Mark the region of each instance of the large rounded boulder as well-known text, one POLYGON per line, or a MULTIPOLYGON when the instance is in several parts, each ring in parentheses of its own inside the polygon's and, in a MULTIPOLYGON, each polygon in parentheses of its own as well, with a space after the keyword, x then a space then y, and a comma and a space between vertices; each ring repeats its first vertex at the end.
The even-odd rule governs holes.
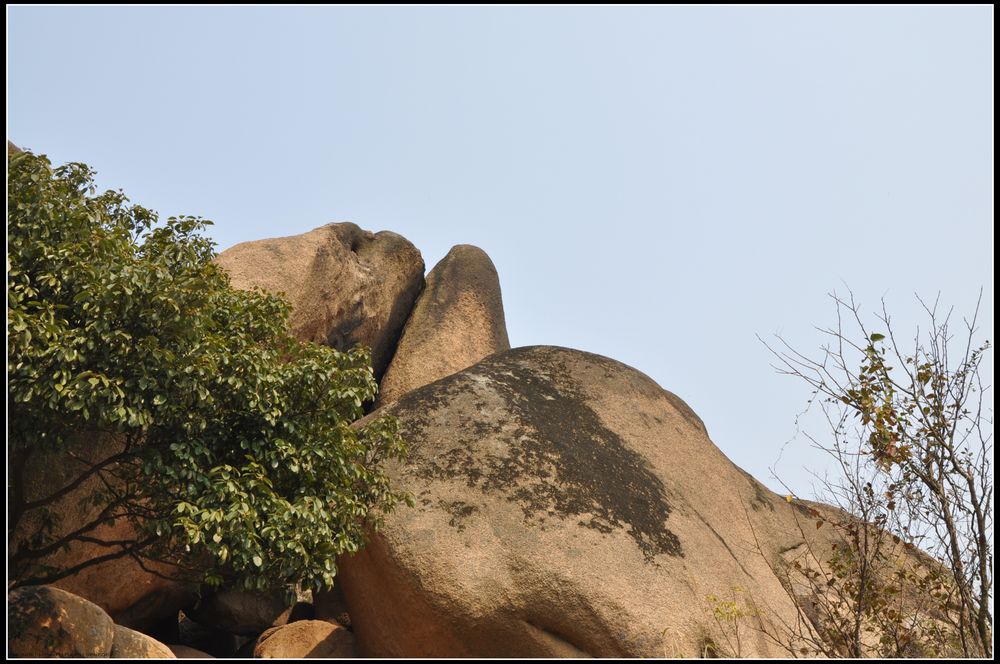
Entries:
POLYGON ((242 289, 260 288, 286 297, 292 305, 291 328, 298 339, 322 343, 344 351, 359 342, 371 349, 376 378, 380 378, 391 358, 403 326, 423 285, 424 264, 419 251, 406 238, 388 231, 373 233, 361 229, 353 223, 332 223, 299 235, 240 243, 221 253, 215 260, 229 275, 233 286, 242 289))
POLYGON ((404 329, 394 357, 381 383, 377 404, 382 405, 393 401, 406 392, 466 368, 490 355, 510 348, 505 322, 499 279, 493 263, 483 250, 471 245, 456 245, 427 275, 425 288, 417 301, 404 329))
MULTIPOLYGON (((494 355, 467 369, 412 391, 378 412, 398 416, 410 448, 409 462, 390 467, 392 479, 415 498, 416 508, 397 510, 363 551, 341 560, 340 582, 363 656, 474 656, 485 657, 604 656, 655 657, 712 653, 727 636, 714 615, 715 603, 738 593, 766 606, 774 619, 797 620, 795 604, 772 569, 777 553, 802 543, 793 505, 788 505, 730 462, 711 441, 701 420, 684 402, 635 369, 597 355, 555 347, 527 347, 494 355)), ((742 656, 788 655, 763 634, 743 627, 742 656)))

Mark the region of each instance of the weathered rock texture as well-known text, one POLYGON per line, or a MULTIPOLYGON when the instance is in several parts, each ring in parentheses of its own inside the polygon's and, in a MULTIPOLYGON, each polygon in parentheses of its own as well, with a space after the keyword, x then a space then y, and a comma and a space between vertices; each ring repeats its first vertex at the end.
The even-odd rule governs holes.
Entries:
MULTIPOLYGON (((80 570, 69 576, 52 581, 52 585, 94 602, 107 612, 115 622, 129 627, 142 629, 168 616, 173 615, 193 598, 197 586, 187 582, 168 579, 176 571, 169 566, 146 561, 144 567, 127 555, 88 565, 94 559, 122 553, 120 548, 97 543, 137 541, 138 537, 134 528, 122 517, 111 523, 104 523, 84 532, 88 540, 70 539, 65 549, 60 548, 36 560, 38 564, 64 570, 81 566, 80 570)), ((47 518, 54 519, 53 541, 65 538, 75 531, 98 522, 103 506, 93 504, 90 499, 94 491, 103 488, 103 481, 114 481, 109 474, 116 470, 115 464, 107 465, 101 477, 95 475, 78 485, 72 485, 91 466, 112 458, 123 449, 121 443, 111 436, 82 431, 69 444, 69 450, 51 453, 36 451, 12 464, 12 481, 18 485, 24 505, 37 507, 26 509, 18 520, 9 544, 15 555, 20 555, 21 549, 38 548, 29 544, 47 518), (63 494, 64 487, 73 487, 63 494)), ((32 578, 34 571, 19 580, 32 578)))
POLYGON ((472 245, 456 245, 427 275, 425 288, 408 319, 394 357, 381 383, 377 405, 390 403, 409 391, 466 368, 490 355, 510 348, 505 323, 499 280, 493 263, 484 251, 472 245))
POLYGON ((159 658, 176 658, 172 651, 165 645, 149 636, 119 625, 114 625, 114 640, 110 654, 111 658, 136 659, 159 658))
POLYGON ((13 590, 8 595, 8 655, 14 657, 107 657, 111 655, 115 634, 113 621, 99 606, 73 594, 48 586, 29 586, 13 590))
MULTIPOLYGON (((407 464, 390 467, 391 478, 416 497, 416 509, 398 509, 364 551, 341 560, 339 579, 363 656, 696 656, 719 651, 727 636, 713 618, 710 594, 727 601, 735 592, 766 607, 770 618, 796 621, 795 603, 774 571, 781 553, 801 545, 811 523, 800 508, 775 495, 731 463, 711 441, 701 420, 685 403, 636 370, 601 356, 554 347, 529 347, 494 355, 466 370, 410 392, 379 412, 399 417, 412 454, 407 464)), ((763 634, 743 626, 741 656, 787 656, 763 634)))
POLYGON ((355 644, 353 635, 341 625, 319 620, 304 620, 268 630, 259 637, 253 654, 254 658, 346 658, 355 656, 355 644))
POLYGON ((376 378, 381 377, 392 356, 402 328, 423 285, 424 263, 418 250, 402 236, 386 231, 371 234, 352 223, 332 223, 300 235, 241 243, 221 253, 215 260, 229 273, 233 287, 244 289, 256 287, 275 293, 284 293, 293 306, 290 322, 293 331, 299 339, 326 344, 343 351, 359 342, 371 349, 376 378))

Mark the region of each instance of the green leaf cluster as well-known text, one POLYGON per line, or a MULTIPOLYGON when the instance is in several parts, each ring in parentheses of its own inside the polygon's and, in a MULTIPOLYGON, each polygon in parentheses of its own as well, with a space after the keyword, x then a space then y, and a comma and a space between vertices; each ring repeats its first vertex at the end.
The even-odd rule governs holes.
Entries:
POLYGON ((7 258, 9 446, 14 457, 40 452, 57 454, 82 432, 101 432, 122 441, 120 459, 100 474, 109 489, 96 498, 119 503, 139 531, 155 537, 144 555, 198 569, 208 583, 234 582, 249 588, 278 588, 300 583, 317 588, 332 585, 337 555, 359 549, 367 531, 406 496, 390 487, 383 463, 406 455, 396 420, 383 417, 356 431, 350 427, 377 392, 368 351, 360 346, 346 352, 294 340, 288 329, 289 304, 272 294, 232 289, 225 273, 212 262, 215 247, 202 233, 210 222, 196 217, 172 217, 161 223, 155 212, 130 202, 120 190, 96 194, 92 169, 76 162, 54 168, 44 156, 23 152, 8 155, 8 254, 7 258))

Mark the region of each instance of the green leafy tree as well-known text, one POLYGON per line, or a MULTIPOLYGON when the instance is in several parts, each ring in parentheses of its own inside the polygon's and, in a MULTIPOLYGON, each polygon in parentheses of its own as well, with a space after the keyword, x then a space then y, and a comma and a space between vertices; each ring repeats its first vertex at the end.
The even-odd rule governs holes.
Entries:
POLYGON ((229 581, 248 588, 287 588, 298 582, 316 589, 333 584, 336 555, 359 549, 368 530, 407 496, 391 488, 382 462, 406 454, 395 419, 382 417, 355 431, 351 426, 377 391, 368 350, 358 347, 346 352, 295 340, 288 331, 289 304, 274 295, 231 289, 227 276, 213 262, 213 244, 200 233, 210 221, 181 216, 159 223, 156 214, 113 190, 96 195, 91 168, 77 162, 54 168, 44 156, 8 150, 8 556, 14 584, 53 582, 97 562, 124 557, 168 564, 213 584, 229 581), (83 462, 72 479, 37 496, 25 491, 32 465, 70 457, 83 462), (92 486, 96 516, 85 523, 60 523, 54 505, 86 486, 92 486), (101 545, 108 553, 71 567, 50 566, 51 554, 83 542, 101 545), (94 533, 124 518, 135 536, 119 541, 95 542, 94 533), (99 459, 78 452, 80 439, 99 459), (29 536, 14 537, 30 521, 29 536))

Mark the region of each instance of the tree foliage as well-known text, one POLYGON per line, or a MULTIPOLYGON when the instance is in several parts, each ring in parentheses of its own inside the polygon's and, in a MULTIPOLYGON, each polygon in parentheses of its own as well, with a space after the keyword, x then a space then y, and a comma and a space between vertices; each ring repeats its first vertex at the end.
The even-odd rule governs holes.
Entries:
POLYGON ((249 588, 278 588, 301 582, 317 588, 332 585, 336 555, 361 547, 367 529, 406 497, 390 487, 382 462, 406 453, 395 419, 378 417, 358 432, 350 427, 377 392, 368 350, 358 347, 346 352, 295 340, 287 329, 289 305, 276 295, 231 289, 227 276, 213 262, 213 245, 202 233, 209 221, 181 216, 160 223, 156 214, 112 190, 96 195, 91 168, 77 162, 54 168, 44 156, 8 152, 8 385, 10 482, 8 540, 30 513, 43 525, 9 552, 13 576, 20 583, 48 583, 78 570, 48 566, 49 554, 90 538, 100 527, 126 518, 135 534, 126 541, 104 542, 108 558, 164 561, 186 570, 197 570, 211 584, 230 578, 249 588), (103 458, 90 460, 73 480, 43 496, 27 496, 25 474, 37 460, 73 453, 73 442, 82 439, 96 451, 98 439, 115 441, 103 458), (95 485, 93 518, 86 524, 59 524, 53 506, 79 487, 95 485))
POLYGON ((884 302, 876 316, 878 332, 865 323, 853 294, 847 299, 834 295, 839 325, 825 331, 832 340, 815 360, 784 344, 784 351, 774 351, 780 362, 779 371, 806 380, 829 425, 829 435, 809 438, 834 461, 834 474, 822 477, 823 500, 841 508, 846 516, 834 519, 817 516, 817 528, 830 523, 841 537, 831 554, 818 553, 818 566, 803 572, 829 610, 824 625, 836 647, 822 654, 894 657, 920 655, 988 657, 992 654, 993 471, 992 410, 983 378, 983 364, 990 342, 976 340, 978 308, 956 336, 951 313, 920 301, 929 324, 909 339, 898 337, 884 302), (900 562, 906 559, 925 561, 917 566, 900 562), (899 550, 908 548, 914 554, 901 558, 899 550))

